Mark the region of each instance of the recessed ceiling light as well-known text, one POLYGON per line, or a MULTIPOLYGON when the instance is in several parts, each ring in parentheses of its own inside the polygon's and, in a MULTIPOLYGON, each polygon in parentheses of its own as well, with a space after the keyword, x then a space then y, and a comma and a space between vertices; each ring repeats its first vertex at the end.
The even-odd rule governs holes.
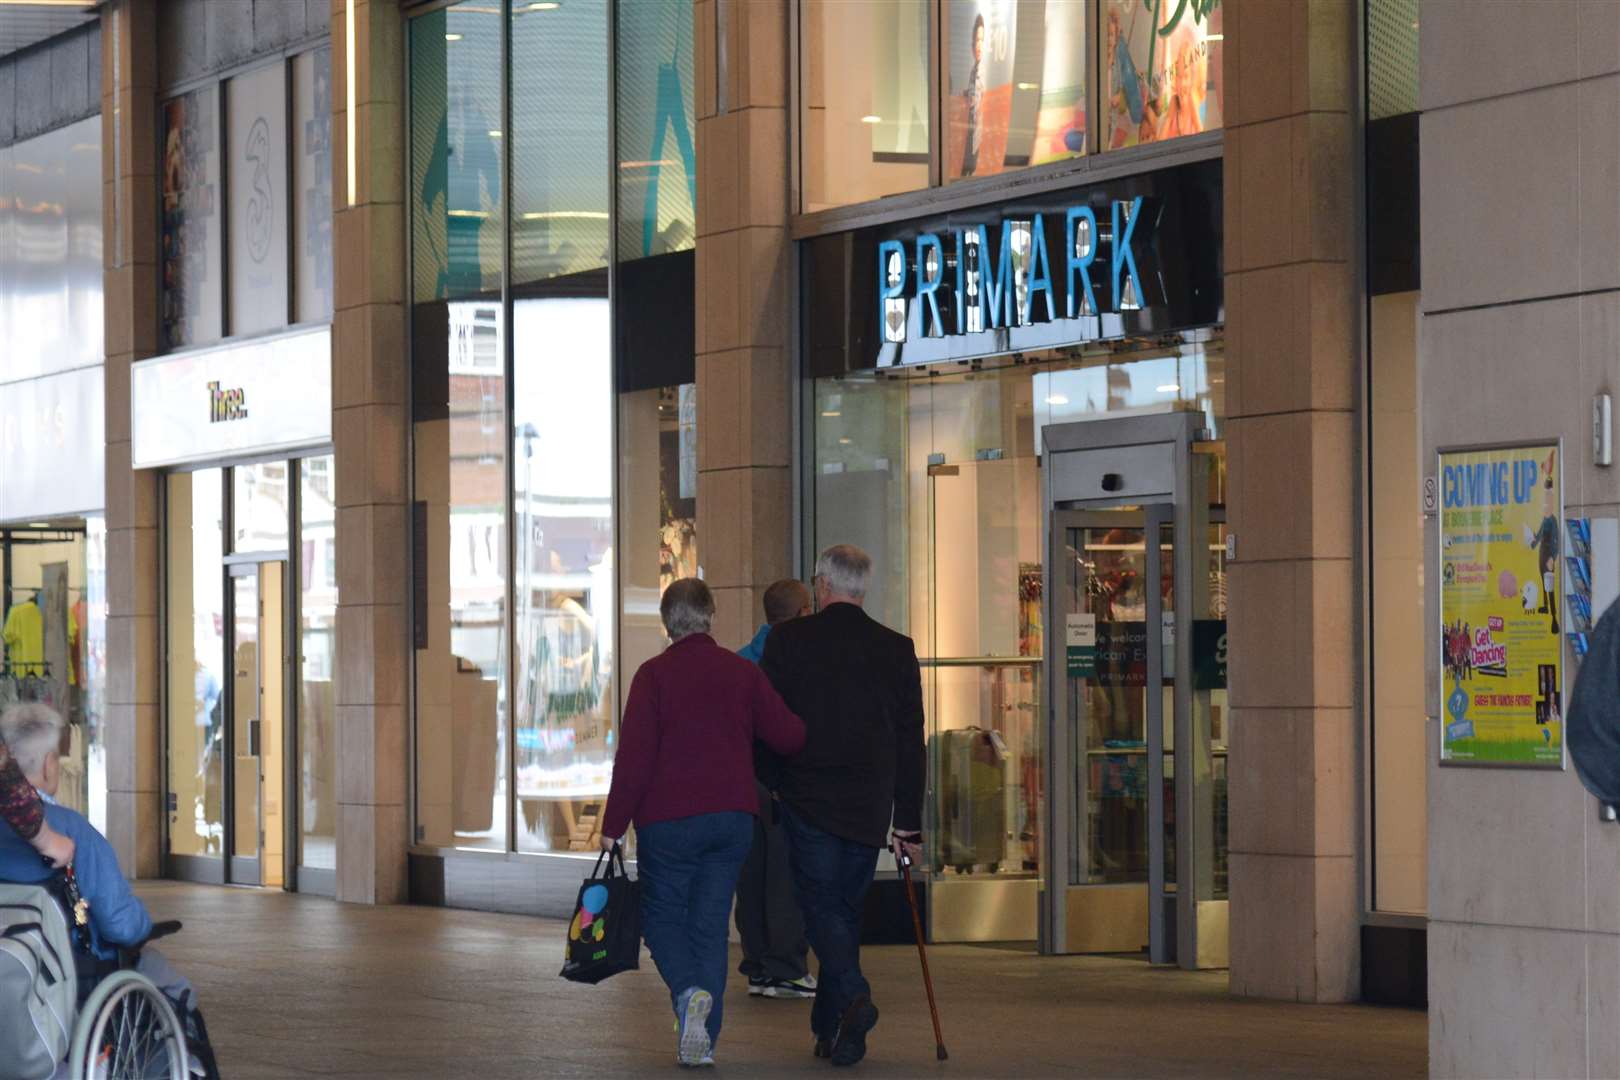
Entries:
POLYGON ((1179 385, 1175 383, 1169 383, 1158 386, 1155 390, 1159 393, 1178 393, 1180 389, 1179 385))
POLYGON ((1069 404, 1069 398, 1061 394, 1054 394, 1045 398, 1045 403, 1054 406, 1060 406, 1069 404))
POLYGON ((1038 89, 1038 84, 1029 82, 1021 82, 1017 84, 1017 89, 1023 91, 1028 91, 1038 89))
POLYGON ((826 410, 821 413, 822 418, 837 418, 841 416, 841 411, 835 410, 826 410))
POLYGON ((882 122, 882 118, 880 116, 873 114, 869 114, 861 117, 861 122, 867 124, 877 124, 882 122))
POLYGON ((493 138, 500 138, 504 136, 502 130, 492 129, 488 131, 488 135, 493 138))
POLYGON ((852 443, 852 439, 846 437, 842 437, 838 439, 839 445, 848 445, 852 443))
POLYGON ((554 0, 539 0, 529 4, 529 10, 534 11, 547 11, 559 9, 560 4, 554 0))
POLYGON ((456 42, 462 40, 463 35, 454 33, 447 33, 444 39, 448 42, 456 42))
POLYGON ((50 524, 48 522, 38 521, 28 523, 30 528, 44 529, 50 528, 50 524))

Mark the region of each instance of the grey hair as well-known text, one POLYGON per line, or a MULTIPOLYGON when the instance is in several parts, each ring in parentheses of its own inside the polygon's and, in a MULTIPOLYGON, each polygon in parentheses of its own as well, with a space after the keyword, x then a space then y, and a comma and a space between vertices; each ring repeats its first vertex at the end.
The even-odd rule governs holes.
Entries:
POLYGON ((59 749, 64 725, 63 718, 51 707, 37 703, 27 703, 10 706, 0 714, 0 737, 25 776, 32 778, 39 775, 49 754, 59 749))
POLYGON ((872 569, 872 559, 863 549, 851 544, 838 544, 827 548, 820 553, 815 566, 815 576, 823 581, 831 593, 859 600, 865 598, 872 569))
POLYGON ((665 591, 660 604, 660 615, 668 637, 674 641, 696 634, 705 634, 710 631, 716 607, 712 592, 702 580, 697 578, 683 578, 672 583, 665 591))

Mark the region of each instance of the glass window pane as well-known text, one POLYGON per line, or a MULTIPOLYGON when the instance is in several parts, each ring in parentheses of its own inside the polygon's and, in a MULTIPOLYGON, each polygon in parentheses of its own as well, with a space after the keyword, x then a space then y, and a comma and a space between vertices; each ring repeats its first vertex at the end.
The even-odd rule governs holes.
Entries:
POLYGON ((695 152, 693 21, 691 5, 685 0, 645 0, 618 6, 617 60, 618 250, 620 260, 638 259, 692 248, 695 241, 695 211, 697 172, 695 152))
POLYGON ((1104 0, 1103 65, 1108 96, 1103 136, 1106 149, 1118 149, 1217 129, 1223 126, 1222 58, 1224 38, 1222 8, 1205 0, 1149 6, 1137 0, 1104 0))
POLYGON ((86 587, 83 599, 84 615, 80 622, 81 642, 79 648, 86 756, 88 818, 99 831, 106 832, 107 765, 105 751, 103 718, 106 712, 107 535, 105 517, 97 515, 87 518, 86 587))
POLYGON ((296 257, 294 272, 296 287, 294 321, 299 322, 330 321, 333 310, 332 280, 333 266, 332 235, 332 137, 331 51, 329 47, 302 54, 294 59, 293 191, 295 211, 293 240, 296 257))
POLYGON ((614 685, 617 599, 613 506, 613 357, 607 273, 609 246, 608 5, 565 4, 554 9, 511 4, 513 65, 514 369, 512 468, 515 551, 514 628, 517 664, 514 717, 519 851, 587 850, 594 842, 598 817, 608 789, 616 721, 614 685))
POLYGON ((168 740, 169 842, 173 855, 219 857, 223 840, 223 712, 225 677, 223 534, 223 476, 218 469, 168 476, 167 523, 168 740))
POLYGON ((285 326, 288 318, 288 290, 287 102, 284 64, 276 63, 230 80, 226 85, 229 195, 230 335, 252 335, 285 326))
POLYGON ((91 118, 0 150, 0 283, 0 327, 4 327, 5 347, 0 350, 0 383, 101 362, 103 346, 100 118, 91 118))
POLYGON ((417 542, 421 546, 428 601, 426 624, 417 628, 416 760, 418 840, 430 844, 499 849, 507 848, 507 502, 505 330, 501 303, 503 134, 499 128, 502 43, 500 7, 476 1, 429 13, 410 22, 413 269, 414 465, 417 542))
POLYGON ((929 130, 930 96, 927 0, 891 0, 885 3, 854 4, 841 0, 804 0, 801 10, 802 131, 804 211, 811 212, 929 186, 929 130))
POLYGON ((410 23, 411 157, 415 203, 413 215, 414 297, 419 301, 499 293, 501 282, 503 169, 500 95, 502 58, 499 8, 487 3, 465 2, 416 18, 410 23))
POLYGON ((170 349, 216 341, 222 334, 222 279, 219 139, 215 89, 206 87, 172 99, 161 105, 164 136, 161 183, 162 187, 161 283, 162 287, 162 344, 170 349))
POLYGON ((336 742, 335 711, 335 620, 338 597, 335 569, 335 509, 334 458, 327 456, 300 461, 300 605, 298 731, 301 845, 298 866, 335 870, 336 803, 335 798, 336 742))
POLYGON ((949 0, 946 9, 946 45, 948 89, 944 113, 945 128, 944 168, 947 181, 990 174, 1077 157, 1087 151, 1088 125, 1086 84, 1087 16, 1085 0, 1047 0, 1043 4, 1016 0, 949 0))
POLYGON ((286 461, 276 461, 232 468, 232 500, 233 552, 286 552, 289 548, 289 516, 290 508, 288 484, 289 467, 286 461))

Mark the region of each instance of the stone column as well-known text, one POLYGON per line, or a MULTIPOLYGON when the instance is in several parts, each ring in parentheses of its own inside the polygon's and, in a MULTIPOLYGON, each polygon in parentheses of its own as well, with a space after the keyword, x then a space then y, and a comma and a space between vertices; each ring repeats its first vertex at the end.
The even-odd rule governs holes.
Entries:
POLYGON ((403 50, 404 20, 396 0, 332 0, 335 310, 333 340, 333 426, 337 495, 337 651, 338 899, 364 903, 392 903, 406 900, 409 634, 407 547, 410 538, 406 455, 408 418, 405 325, 403 50), (348 167, 348 61, 354 57, 356 172, 351 206, 348 167), (355 48, 347 48, 351 2, 355 48))
POLYGON ((1348 1001, 1359 996, 1359 905, 1357 863, 1359 606, 1354 561, 1358 539, 1357 294, 1353 271, 1355 12, 1350 0, 1230 0, 1226 5, 1225 233, 1230 491, 1230 521, 1238 547, 1230 573, 1232 726, 1230 750, 1231 988, 1240 995, 1312 1001, 1348 1001))
POLYGON ((130 365, 157 352, 159 330, 158 167, 155 129, 158 45, 156 0, 121 0, 102 9, 102 131, 104 250, 107 581, 107 701, 104 736, 108 763, 108 834, 124 870, 137 877, 155 877, 162 873, 160 672, 158 474, 131 470, 130 365))
POLYGON ((785 0, 697 0, 695 7, 698 183, 696 262, 696 338, 699 445, 698 552, 718 605, 715 634, 724 645, 740 645, 763 618, 758 606, 764 587, 791 572, 791 442, 788 265, 788 12, 785 0))

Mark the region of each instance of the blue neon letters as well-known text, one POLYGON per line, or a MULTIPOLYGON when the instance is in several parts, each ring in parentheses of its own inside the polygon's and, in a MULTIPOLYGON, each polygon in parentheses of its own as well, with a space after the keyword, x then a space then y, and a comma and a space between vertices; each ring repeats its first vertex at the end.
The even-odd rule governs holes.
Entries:
POLYGON ((1095 209, 1088 205, 1071 206, 1065 214, 1061 274, 1056 273, 1048 246, 1045 215, 1037 213, 1030 219, 1003 219, 998 243, 992 255, 991 228, 984 224, 965 226, 948 235, 954 250, 954 283, 947 285, 946 241, 933 232, 919 234, 914 241, 914 262, 908 263, 906 245, 900 240, 886 240, 877 245, 879 317, 884 342, 905 342, 908 328, 908 291, 918 301, 921 336, 932 338, 1028 324, 1035 320, 1037 294, 1043 301, 1042 321, 1093 317, 1103 313, 1097 290, 1107 286, 1110 313, 1143 308, 1146 299, 1134 246, 1150 226, 1142 221, 1142 197, 1110 205, 1109 259, 1097 271, 1107 273, 1106 283, 1093 281, 1093 267, 1104 244, 1095 209), (942 289, 953 302, 954 318, 944 314, 939 300, 942 289), (1055 285, 1060 277, 1066 297, 1060 314, 1055 285))

